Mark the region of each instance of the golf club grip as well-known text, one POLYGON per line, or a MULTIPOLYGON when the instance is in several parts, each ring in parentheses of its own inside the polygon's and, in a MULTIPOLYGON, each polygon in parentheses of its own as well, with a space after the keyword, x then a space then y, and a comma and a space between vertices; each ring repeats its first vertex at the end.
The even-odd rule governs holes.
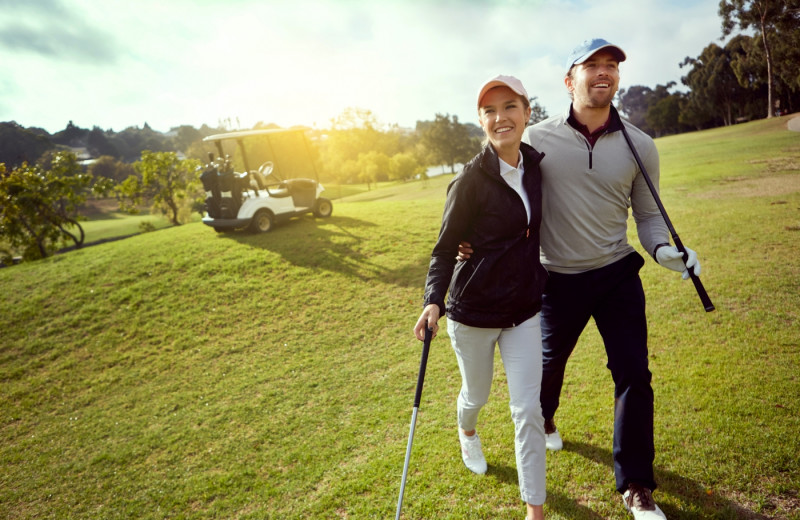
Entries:
POLYGON ((715 307, 709 297, 699 277, 695 275, 693 271, 690 271, 690 277, 700 298, 706 312, 711 312, 715 310, 715 307))
MULTIPOLYGON (((707 293, 699 277, 694 272, 694 268, 690 269, 687 267, 691 279, 695 287, 697 293, 706 312, 711 312, 715 310, 715 307, 707 293)), ((685 263, 688 258, 688 254, 676 232, 672 237, 678 251, 682 253, 682 258, 685 263)))
POLYGON ((419 372, 414 401, 414 407, 418 408, 420 404, 424 379, 429 351, 432 338, 432 330, 426 326, 419 372))
MULTIPOLYGON (((715 307, 711 301, 699 277, 694 272, 694 268, 690 269, 687 268, 691 279, 700 298, 706 312, 711 312, 715 310, 715 307)), ((672 237, 676 247, 681 254, 685 265, 689 255, 685 247, 676 232, 672 237)))

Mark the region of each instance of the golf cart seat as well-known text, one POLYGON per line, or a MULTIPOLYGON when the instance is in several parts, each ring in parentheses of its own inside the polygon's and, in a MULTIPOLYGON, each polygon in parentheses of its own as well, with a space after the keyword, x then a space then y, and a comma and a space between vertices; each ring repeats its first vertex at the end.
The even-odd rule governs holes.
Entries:
POLYGON ((287 197, 291 195, 289 186, 286 181, 280 181, 282 182, 265 184, 265 188, 270 197, 278 198, 287 197))
POLYGON ((251 170, 250 175, 257 185, 258 189, 266 189, 267 184, 266 180, 262 174, 255 170, 251 170))
POLYGON ((286 182, 288 186, 288 191, 291 195, 295 206, 302 207, 312 207, 316 198, 316 194, 317 182, 311 179, 299 178, 287 180, 286 182))

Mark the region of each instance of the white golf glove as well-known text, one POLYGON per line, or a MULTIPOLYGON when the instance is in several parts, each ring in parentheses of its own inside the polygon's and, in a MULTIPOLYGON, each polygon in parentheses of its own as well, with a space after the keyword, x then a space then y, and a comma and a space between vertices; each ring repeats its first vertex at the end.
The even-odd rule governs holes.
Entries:
POLYGON ((661 246, 656 251, 656 261, 661 265, 669 269, 682 273, 682 278, 685 280, 689 278, 689 269, 693 269, 694 274, 700 276, 700 264, 697 258, 696 252, 686 246, 685 250, 689 256, 684 264, 682 253, 674 246, 661 246))

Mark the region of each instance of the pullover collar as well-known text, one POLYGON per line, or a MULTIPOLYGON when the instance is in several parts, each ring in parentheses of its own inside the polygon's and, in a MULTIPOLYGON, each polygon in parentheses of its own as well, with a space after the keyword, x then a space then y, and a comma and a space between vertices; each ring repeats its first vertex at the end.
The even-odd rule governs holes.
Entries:
POLYGON ((593 132, 589 132, 588 127, 579 122, 575 117, 573 113, 572 105, 570 105, 568 112, 567 123, 572 127, 583 135, 588 141, 592 149, 598 140, 603 134, 621 130, 622 126, 622 121, 617 111, 612 104, 610 107, 609 117, 603 125, 593 132))

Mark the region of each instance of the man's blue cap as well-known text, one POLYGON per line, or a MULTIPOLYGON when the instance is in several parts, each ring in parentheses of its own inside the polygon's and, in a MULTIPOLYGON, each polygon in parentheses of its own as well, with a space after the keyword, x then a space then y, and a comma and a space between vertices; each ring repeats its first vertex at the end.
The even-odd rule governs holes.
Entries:
POLYGON ((605 40, 600 38, 597 38, 589 40, 585 40, 571 52, 566 62, 566 72, 568 73, 572 66, 582 63, 588 59, 597 52, 602 49, 607 49, 614 54, 618 62, 622 62, 626 60, 626 56, 623 50, 617 46, 612 44, 605 40))

